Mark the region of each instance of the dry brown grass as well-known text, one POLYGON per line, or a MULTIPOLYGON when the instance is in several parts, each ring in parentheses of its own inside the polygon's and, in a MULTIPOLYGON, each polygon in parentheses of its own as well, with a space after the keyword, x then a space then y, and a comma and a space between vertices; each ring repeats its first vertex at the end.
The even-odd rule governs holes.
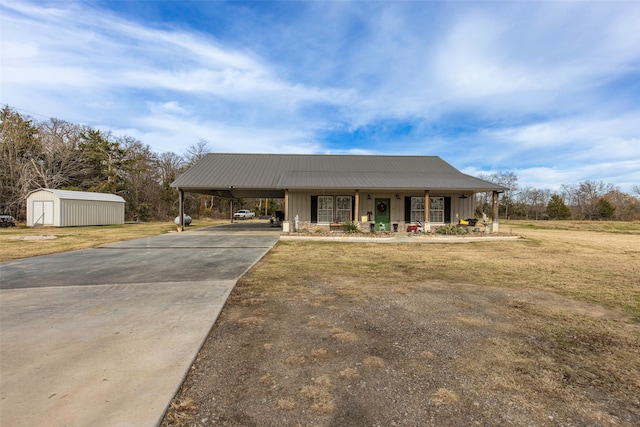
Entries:
MULTIPOLYGON (((0 262, 74 250, 93 248, 106 244, 162 234, 176 230, 176 226, 171 222, 152 222, 150 223, 137 223, 120 225, 77 227, 26 227, 4 228, 0 229, 0 262), (39 240, 39 236, 53 236, 56 238, 39 240)), ((218 224, 222 221, 194 220, 190 228, 196 228, 218 224)))
POLYGON ((640 223, 574 223, 529 221, 503 223, 503 231, 521 234, 525 239, 504 241, 478 241, 461 244, 431 243, 382 244, 307 241, 281 242, 239 281, 202 352, 200 365, 196 366, 177 398, 198 394, 206 398, 197 401, 201 414, 223 425, 251 425, 254 419, 265 425, 503 425, 632 426, 640 422, 640 270, 640 223), (264 323, 244 324, 240 320, 252 315, 258 305, 266 314, 264 323), (272 413, 265 408, 261 401, 278 402, 272 413), (226 368, 215 370, 213 361, 226 368))
POLYGON ((365 280, 382 290, 405 292, 414 284, 429 281, 460 282, 481 285, 550 291, 580 300, 598 303, 610 308, 618 308, 640 319, 640 223, 628 223, 552 221, 513 221, 502 224, 502 229, 521 235, 524 239, 509 241, 481 241, 464 244, 434 243, 389 244, 303 241, 282 242, 265 258, 247 279, 259 290, 278 292, 283 287, 293 294, 309 290, 298 286, 309 277, 320 283, 340 282, 335 294, 357 300, 364 294, 361 286, 346 287, 344 283, 354 284, 365 280))
POLYGON ((191 414, 197 410, 193 400, 189 398, 182 400, 175 400, 171 402, 170 406, 171 412, 170 410, 169 418, 170 422, 177 424, 181 424, 187 421, 191 418, 191 414))

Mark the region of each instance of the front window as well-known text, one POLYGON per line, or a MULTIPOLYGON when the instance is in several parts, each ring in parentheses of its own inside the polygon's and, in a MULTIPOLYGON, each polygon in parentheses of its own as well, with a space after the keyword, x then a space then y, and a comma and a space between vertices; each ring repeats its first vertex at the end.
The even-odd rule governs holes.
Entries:
POLYGON ((318 196, 318 223, 329 223, 333 222, 333 196, 318 196))
POLYGON ((351 221, 352 215, 352 196, 336 196, 336 222, 340 222, 340 223, 344 222, 351 221))
POLYGON ((411 197, 411 222, 416 222, 420 221, 420 222, 424 221, 425 216, 424 215, 424 197, 411 197))
POLYGON ((431 197, 429 204, 429 214, 430 222, 439 223, 444 223, 444 197, 431 197))

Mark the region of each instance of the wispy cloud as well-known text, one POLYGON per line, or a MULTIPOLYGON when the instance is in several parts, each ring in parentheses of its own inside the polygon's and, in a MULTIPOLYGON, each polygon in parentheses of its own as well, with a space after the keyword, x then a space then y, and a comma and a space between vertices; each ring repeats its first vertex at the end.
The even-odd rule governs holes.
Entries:
POLYGON ((204 138, 214 150, 266 152, 328 152, 434 154, 467 171, 518 170, 522 180, 545 184, 603 178, 621 186, 640 181, 634 159, 639 159, 640 109, 640 3, 630 2, 370 2, 291 2, 277 3, 193 2, 187 10, 178 2, 14 2, 0 0, 1 62, 0 101, 24 110, 130 134, 159 151, 180 151, 204 138))

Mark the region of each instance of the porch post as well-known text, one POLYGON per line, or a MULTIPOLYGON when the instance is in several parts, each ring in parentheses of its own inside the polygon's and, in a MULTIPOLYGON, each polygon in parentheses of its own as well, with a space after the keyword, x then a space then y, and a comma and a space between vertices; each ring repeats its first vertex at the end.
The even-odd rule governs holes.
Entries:
POLYGON ((233 223, 233 215, 234 211, 233 204, 233 197, 232 197, 228 200, 230 200, 230 222, 233 223))
POLYGON ((284 210, 284 221, 289 221, 289 191, 287 188, 285 191, 284 205, 285 203, 284 210))
POLYGON ((423 227, 425 231, 426 232, 430 231, 429 208, 430 201, 429 190, 425 190, 424 199, 424 222, 423 227))
POLYGON ((289 190, 285 188, 284 203, 284 217, 282 225, 283 232, 287 232, 287 234, 290 230, 289 217, 289 190))
POLYGON ((359 190, 355 190, 355 204, 353 216, 355 222, 360 223, 359 208, 360 197, 359 190))
POLYGON ((180 232, 184 231, 184 194, 183 190, 179 189, 178 188, 179 194, 179 218, 178 231, 180 232))
POLYGON ((499 220, 498 215, 499 211, 498 206, 498 198, 499 192, 497 191, 493 191, 492 200, 492 232, 498 232, 499 230, 499 220))

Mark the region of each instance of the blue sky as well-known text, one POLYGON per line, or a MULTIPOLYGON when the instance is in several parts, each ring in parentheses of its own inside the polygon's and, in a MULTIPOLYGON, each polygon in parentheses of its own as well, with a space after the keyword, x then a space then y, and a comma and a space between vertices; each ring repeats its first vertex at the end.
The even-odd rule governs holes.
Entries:
POLYGON ((629 191, 640 179, 640 2, 568 1, 513 2, 411 1, 224 2, 220 1, 0 1, 0 102, 38 120, 53 117, 137 138, 158 152, 182 153, 203 138, 214 152, 291 153, 328 153, 437 155, 469 175, 511 170, 519 175, 519 185, 553 189, 586 180, 601 180, 629 191))

